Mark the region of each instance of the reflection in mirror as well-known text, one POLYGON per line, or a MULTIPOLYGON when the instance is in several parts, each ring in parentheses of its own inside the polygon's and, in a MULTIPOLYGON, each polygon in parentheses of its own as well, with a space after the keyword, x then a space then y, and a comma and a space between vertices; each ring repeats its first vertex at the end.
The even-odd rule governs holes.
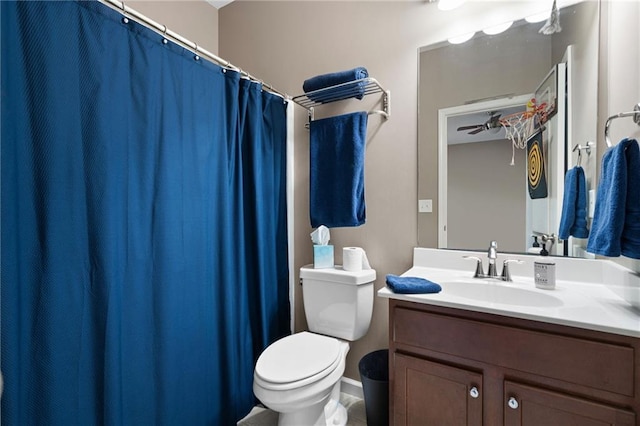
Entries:
MULTIPOLYGON (((439 248, 485 250, 489 241, 496 239, 502 252, 531 252, 534 234, 557 234, 561 210, 565 170, 576 165, 577 153, 572 151, 573 146, 595 140, 597 129, 597 74, 599 6, 597 2, 583 2, 560 9, 561 32, 551 35, 539 34, 542 23, 530 24, 521 19, 499 36, 477 35, 466 43, 455 45, 445 43, 419 48, 419 149, 418 188, 420 199, 435 198, 434 211, 438 211, 437 218, 420 213, 418 219, 418 241, 420 246, 433 246, 436 235, 439 248), (526 108, 526 100, 536 97, 542 102, 556 103, 540 139, 547 190, 547 195, 531 197, 530 168, 535 162, 527 160, 527 149, 514 148, 497 122, 508 115, 526 108), (439 163, 437 181, 430 177, 439 163)), ((587 240, 574 240, 572 236, 568 242, 557 241, 551 249, 551 254, 583 256, 587 240)), ((595 188, 596 155, 582 156, 588 188, 595 188)))

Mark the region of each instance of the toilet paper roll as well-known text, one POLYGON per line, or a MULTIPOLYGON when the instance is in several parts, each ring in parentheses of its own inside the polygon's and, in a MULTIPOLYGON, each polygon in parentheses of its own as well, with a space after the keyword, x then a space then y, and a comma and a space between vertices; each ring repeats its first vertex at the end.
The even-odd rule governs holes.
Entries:
POLYGON ((364 270, 371 269, 367 256, 363 249, 359 247, 344 247, 343 250, 343 269, 346 271, 359 271, 364 270))

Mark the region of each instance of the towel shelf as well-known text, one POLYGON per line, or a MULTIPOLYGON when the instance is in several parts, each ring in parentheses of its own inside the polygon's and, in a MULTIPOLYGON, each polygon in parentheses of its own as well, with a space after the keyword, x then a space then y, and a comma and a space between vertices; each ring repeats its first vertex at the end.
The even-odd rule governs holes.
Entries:
POLYGON ((314 119, 314 108, 326 104, 355 97, 360 97, 380 93, 382 93, 382 110, 373 110, 368 113, 381 115, 387 120, 390 116, 390 92, 384 89, 375 78, 368 77, 362 79, 351 81, 309 92, 293 97, 292 100, 299 105, 308 110, 310 122, 314 119))
POLYGON ((606 121, 604 130, 605 136, 605 140, 608 147, 612 147, 613 145, 609 137, 609 130, 611 122, 615 119, 619 118, 628 117, 632 117, 634 122, 640 126, 640 102, 634 106, 634 110, 629 112, 623 112, 609 117, 606 121))

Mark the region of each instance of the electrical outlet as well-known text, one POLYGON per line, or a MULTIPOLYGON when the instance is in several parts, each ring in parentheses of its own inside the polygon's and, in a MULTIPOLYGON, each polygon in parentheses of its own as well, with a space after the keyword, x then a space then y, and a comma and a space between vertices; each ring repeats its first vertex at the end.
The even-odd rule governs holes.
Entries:
POLYGON ((430 199, 427 199, 423 200, 419 200, 419 212, 422 213, 431 213, 432 211, 432 200, 430 199))

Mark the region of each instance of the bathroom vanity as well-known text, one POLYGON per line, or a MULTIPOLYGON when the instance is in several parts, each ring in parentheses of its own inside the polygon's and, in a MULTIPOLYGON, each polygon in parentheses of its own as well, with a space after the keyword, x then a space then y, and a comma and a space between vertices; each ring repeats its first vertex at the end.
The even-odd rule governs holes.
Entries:
POLYGON ((560 263, 558 287, 555 291, 536 290, 526 272, 533 268, 528 256, 512 256, 524 262, 513 269, 514 283, 468 278, 473 265, 458 260, 463 252, 423 249, 416 249, 413 268, 403 275, 420 276, 442 284, 442 292, 435 294, 413 295, 394 294, 387 288, 380 289, 378 296, 389 298, 390 420, 393 425, 427 424, 444 425, 637 425, 640 420, 640 309, 620 295, 640 289, 617 265, 602 261, 571 259, 560 263), (618 289, 599 283, 605 276, 617 282, 618 289), (472 286, 468 298, 461 290, 465 285, 472 286))

